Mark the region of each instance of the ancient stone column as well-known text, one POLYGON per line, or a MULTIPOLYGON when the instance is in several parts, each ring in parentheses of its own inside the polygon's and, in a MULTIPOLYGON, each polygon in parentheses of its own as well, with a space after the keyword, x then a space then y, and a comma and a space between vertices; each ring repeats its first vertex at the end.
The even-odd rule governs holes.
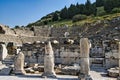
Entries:
POLYGON ((89 56, 90 44, 88 38, 82 38, 80 41, 80 73, 78 77, 80 80, 91 80, 89 72, 90 71, 89 64, 89 56))
POLYGON ((26 74, 25 70, 24 69, 24 54, 21 52, 19 52, 16 56, 14 62, 15 60, 14 65, 15 70, 14 71, 16 75, 21 75, 26 74))
POLYGON ((7 56, 8 55, 8 51, 5 44, 0 44, 0 60, 4 60, 7 56))
POLYGON ((56 76, 54 69, 54 55, 53 50, 51 44, 51 42, 48 42, 45 46, 45 50, 44 63, 44 74, 43 72, 42 77, 50 77, 55 78, 56 76))

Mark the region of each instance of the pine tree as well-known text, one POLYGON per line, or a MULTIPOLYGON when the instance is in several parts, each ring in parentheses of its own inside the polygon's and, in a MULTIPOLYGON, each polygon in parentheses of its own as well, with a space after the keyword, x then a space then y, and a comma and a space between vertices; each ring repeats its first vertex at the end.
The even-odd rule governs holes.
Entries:
POLYGON ((110 13, 114 7, 115 6, 114 1, 115 0, 105 0, 104 3, 104 8, 107 13, 110 13))
POLYGON ((92 14, 93 12, 92 4, 91 4, 90 0, 86 0, 88 1, 85 3, 85 14, 88 16, 92 14))
POLYGON ((79 7, 80 14, 84 14, 85 12, 85 5, 84 4, 80 4, 79 7))
POLYGON ((100 7, 104 5, 104 0, 96 0, 96 7, 100 7))
POLYGON ((52 21, 57 21, 59 18, 57 13, 55 12, 53 15, 52 21))
POLYGON ((75 5, 71 4, 72 5, 68 8, 69 18, 70 19, 72 19, 73 16, 77 14, 77 7, 75 5))
POLYGON ((61 10, 60 14, 60 18, 63 19, 68 19, 68 10, 66 6, 61 10))
POLYGON ((77 2, 76 7, 76 14, 80 14, 79 4, 77 2))

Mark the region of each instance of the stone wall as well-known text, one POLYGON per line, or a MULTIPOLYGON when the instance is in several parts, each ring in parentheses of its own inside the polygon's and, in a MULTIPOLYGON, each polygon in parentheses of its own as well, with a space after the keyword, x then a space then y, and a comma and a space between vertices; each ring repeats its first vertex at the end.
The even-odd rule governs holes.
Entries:
POLYGON ((66 27, 54 27, 52 28, 51 29, 51 36, 54 37, 64 37, 65 32, 68 32, 68 28, 66 27))
POLYGON ((51 29, 52 28, 46 27, 42 28, 44 27, 33 27, 34 35, 37 36, 48 37, 50 35, 51 29))
POLYGON ((28 37, 23 36, 21 37, 20 38, 23 44, 26 43, 33 43, 38 41, 43 42, 47 40, 49 38, 43 37, 34 36, 28 37))
MULTIPOLYGON (((58 64, 64 64, 71 65, 69 64, 79 63, 79 48, 74 48, 73 45, 70 49, 70 47, 62 46, 63 47, 58 47, 56 48, 54 44, 53 47, 55 59, 55 63, 58 64)), ((44 49, 44 45, 42 43, 34 44, 29 44, 27 43, 23 45, 22 50, 22 51, 25 55, 26 56, 25 61, 28 63, 39 63, 43 64, 44 62, 44 53, 45 55, 44 49)))
POLYGON ((6 43, 13 42, 18 44, 22 44, 22 42, 18 36, 10 35, 6 35, 0 34, 0 42, 5 42, 6 43))
POLYGON ((105 64, 106 68, 117 67, 119 64, 119 58, 118 53, 119 55, 118 50, 112 50, 112 51, 105 53, 105 64))
POLYGON ((1 25, 0 23, 0 34, 13 35, 15 35, 14 31, 8 27, 4 25, 1 25))
POLYGON ((22 29, 13 29, 16 35, 19 36, 34 36, 34 32, 29 29, 24 29, 20 28, 22 29))

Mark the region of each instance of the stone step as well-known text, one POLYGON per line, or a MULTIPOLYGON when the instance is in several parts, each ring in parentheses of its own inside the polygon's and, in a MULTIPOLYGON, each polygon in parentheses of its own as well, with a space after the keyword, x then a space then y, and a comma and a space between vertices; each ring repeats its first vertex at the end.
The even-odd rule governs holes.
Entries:
POLYGON ((4 68, 0 71, 0 75, 9 75, 12 69, 10 68, 4 68))
POLYGON ((13 64, 14 62, 14 60, 3 60, 2 63, 5 64, 13 64))
POLYGON ((103 67, 103 64, 91 64, 91 67, 103 67))

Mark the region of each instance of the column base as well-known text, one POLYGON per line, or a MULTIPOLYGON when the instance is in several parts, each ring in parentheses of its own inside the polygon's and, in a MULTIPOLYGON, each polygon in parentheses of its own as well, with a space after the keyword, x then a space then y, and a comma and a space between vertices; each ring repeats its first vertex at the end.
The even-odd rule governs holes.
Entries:
POLYGON ((78 79, 81 80, 94 80, 89 76, 91 75, 79 74, 78 79))
POLYGON ((41 75, 44 79, 45 77, 52 78, 56 78, 56 74, 54 73, 44 73, 41 75))
POLYGON ((27 73, 23 70, 17 70, 13 73, 15 73, 15 75, 25 75, 27 73))

